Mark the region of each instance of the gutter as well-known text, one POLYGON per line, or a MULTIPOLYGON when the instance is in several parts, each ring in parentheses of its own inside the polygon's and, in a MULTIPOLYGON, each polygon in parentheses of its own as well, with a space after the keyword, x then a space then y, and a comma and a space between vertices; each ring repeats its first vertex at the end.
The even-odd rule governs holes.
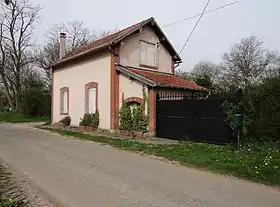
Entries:
POLYGON ((76 55, 72 56, 68 58, 66 58, 62 60, 51 65, 51 67, 55 67, 66 62, 77 59, 78 58, 91 53, 92 52, 97 52, 97 51, 105 48, 109 45, 110 46, 111 44, 112 43, 104 45, 100 47, 99 47, 89 50, 83 52, 76 55))
POLYGON ((154 87, 157 85, 154 82, 148 79, 143 77, 128 70, 122 66, 117 65, 116 70, 117 70, 137 80, 148 85, 152 87, 154 87))
POLYGON ((209 90, 205 88, 202 87, 202 89, 198 89, 185 87, 177 86, 162 85, 158 84, 157 86, 155 83, 154 87, 167 88, 181 89, 185 89, 195 91, 199 91, 208 92, 209 90))

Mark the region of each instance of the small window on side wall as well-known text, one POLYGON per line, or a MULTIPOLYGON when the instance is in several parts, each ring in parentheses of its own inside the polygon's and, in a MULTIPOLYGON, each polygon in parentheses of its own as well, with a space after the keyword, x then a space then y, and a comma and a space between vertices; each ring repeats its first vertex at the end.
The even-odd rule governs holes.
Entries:
POLYGON ((98 108, 98 84, 95 82, 91 82, 87 84, 86 83, 85 90, 85 113, 87 113, 92 114, 97 112, 98 108))
POLYGON ((145 67, 153 69, 157 69, 158 63, 158 54, 156 44, 155 44, 148 42, 140 40, 140 67, 145 67))
POLYGON ((64 87, 60 89, 60 114, 63 115, 68 115, 69 111, 69 89, 68 87, 64 87))

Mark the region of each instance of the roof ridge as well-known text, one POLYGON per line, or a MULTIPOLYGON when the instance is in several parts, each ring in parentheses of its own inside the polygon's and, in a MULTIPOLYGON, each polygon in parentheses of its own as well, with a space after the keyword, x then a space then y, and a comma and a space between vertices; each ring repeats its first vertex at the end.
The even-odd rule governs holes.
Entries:
POLYGON ((128 30, 129 32, 129 29, 134 27, 139 26, 142 24, 144 24, 150 21, 155 19, 152 17, 151 17, 145 20, 143 20, 139 22, 129 26, 122 29, 113 33, 107 35, 103 37, 101 37, 98 39, 92 41, 87 44, 80 46, 76 48, 72 51, 67 54, 66 54, 65 58, 68 58, 66 57, 70 56, 75 53, 75 52, 80 50, 80 49, 88 47, 90 45, 92 45, 104 40, 111 37, 116 36, 119 34, 128 30))

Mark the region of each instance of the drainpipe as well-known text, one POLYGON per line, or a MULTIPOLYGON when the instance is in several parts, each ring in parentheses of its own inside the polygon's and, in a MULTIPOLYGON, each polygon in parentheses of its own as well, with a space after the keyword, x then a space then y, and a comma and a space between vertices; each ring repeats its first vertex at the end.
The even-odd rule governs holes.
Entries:
POLYGON ((174 67, 174 72, 175 70, 182 62, 183 61, 180 61, 175 63, 176 65, 174 67))
POLYGON ((114 43, 112 43, 109 47, 109 51, 116 55, 116 56, 120 56, 119 55, 113 48, 112 50, 112 45, 114 45, 114 43))

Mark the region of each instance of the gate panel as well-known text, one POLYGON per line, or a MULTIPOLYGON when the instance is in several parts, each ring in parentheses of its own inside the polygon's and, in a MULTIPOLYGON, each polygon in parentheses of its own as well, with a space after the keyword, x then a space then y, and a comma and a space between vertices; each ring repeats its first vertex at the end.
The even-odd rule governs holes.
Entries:
POLYGON ((190 96, 184 96, 180 95, 176 96, 165 95, 161 94, 162 95, 157 95, 156 112, 156 136, 159 137, 172 139, 179 140, 190 140, 202 142, 217 143, 229 143, 231 140, 231 136, 232 132, 229 126, 225 122, 225 116, 222 110, 221 105, 225 100, 221 98, 217 97, 210 97, 207 99, 194 100, 190 99, 190 96))

